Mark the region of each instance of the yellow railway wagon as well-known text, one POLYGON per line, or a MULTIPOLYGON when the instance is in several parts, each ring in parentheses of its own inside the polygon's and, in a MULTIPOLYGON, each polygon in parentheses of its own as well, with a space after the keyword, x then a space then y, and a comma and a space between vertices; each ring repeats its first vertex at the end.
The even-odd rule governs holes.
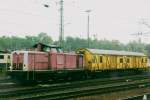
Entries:
POLYGON ((79 54, 83 54, 84 66, 85 69, 90 70, 108 70, 125 69, 144 69, 148 68, 148 58, 145 54, 137 52, 118 51, 114 50, 107 50, 93 49, 81 48, 83 49, 78 49, 77 52, 79 54))

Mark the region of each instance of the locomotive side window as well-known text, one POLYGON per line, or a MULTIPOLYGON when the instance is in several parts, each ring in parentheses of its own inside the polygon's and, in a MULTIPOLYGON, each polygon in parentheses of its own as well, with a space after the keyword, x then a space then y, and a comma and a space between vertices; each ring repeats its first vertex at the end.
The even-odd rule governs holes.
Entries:
POLYGON ((123 58, 120 58, 120 63, 123 63, 123 58))
POLYGON ((4 59, 4 55, 0 55, 0 59, 4 59))
POLYGON ((103 61, 102 56, 99 56, 99 62, 102 63, 103 61))

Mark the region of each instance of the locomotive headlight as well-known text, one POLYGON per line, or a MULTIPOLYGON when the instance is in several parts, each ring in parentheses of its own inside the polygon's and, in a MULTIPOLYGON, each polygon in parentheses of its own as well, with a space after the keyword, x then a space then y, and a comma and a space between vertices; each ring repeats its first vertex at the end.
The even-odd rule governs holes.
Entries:
POLYGON ((12 66, 9 66, 9 70, 13 71, 12 70, 12 66))
POLYGON ((26 71, 28 70, 26 65, 24 63, 23 68, 23 70, 26 71))

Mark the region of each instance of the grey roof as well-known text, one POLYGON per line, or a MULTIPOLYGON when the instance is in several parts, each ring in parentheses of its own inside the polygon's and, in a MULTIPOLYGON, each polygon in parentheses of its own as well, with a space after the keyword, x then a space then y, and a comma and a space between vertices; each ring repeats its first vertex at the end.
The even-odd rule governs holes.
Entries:
POLYGON ((147 56, 143 53, 135 52, 121 51, 113 50, 109 50, 95 49, 86 49, 92 53, 97 54, 103 54, 116 55, 121 55, 134 56, 147 56))

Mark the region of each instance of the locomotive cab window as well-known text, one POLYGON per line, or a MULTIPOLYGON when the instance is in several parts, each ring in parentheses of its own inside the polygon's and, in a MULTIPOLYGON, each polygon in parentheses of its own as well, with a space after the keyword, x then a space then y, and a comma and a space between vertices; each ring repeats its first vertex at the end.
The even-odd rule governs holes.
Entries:
POLYGON ((4 59, 4 55, 0 55, 0 59, 4 59))
POLYGON ((123 63, 123 58, 120 58, 120 63, 123 63))
POLYGON ((10 56, 8 54, 8 59, 10 59, 10 56))
POLYGON ((56 49, 58 53, 63 53, 62 49, 58 48, 56 49))
POLYGON ((102 56, 99 56, 99 62, 102 63, 103 61, 103 60, 102 56))

